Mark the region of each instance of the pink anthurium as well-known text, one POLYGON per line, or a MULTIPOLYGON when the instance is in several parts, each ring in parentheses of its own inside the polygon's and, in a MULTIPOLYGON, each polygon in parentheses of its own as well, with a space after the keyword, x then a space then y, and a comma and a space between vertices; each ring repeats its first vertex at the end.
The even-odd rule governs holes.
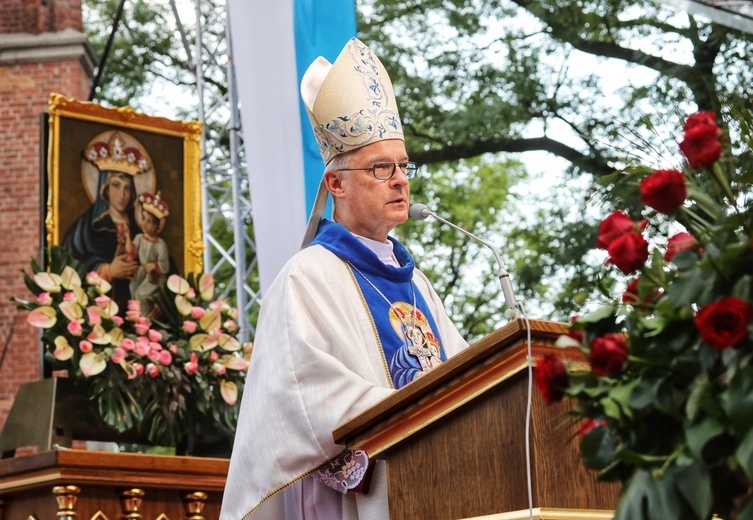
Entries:
POLYGON ((111 284, 102 278, 100 278, 98 282, 95 286, 96 291, 101 295, 107 294, 112 288, 111 284))
POLYGON ((54 341, 56 347, 53 353, 54 357, 58 360, 63 361, 70 359, 73 355, 74 351, 64 336, 57 336, 54 341))
POLYGON ((107 317, 112 319, 112 318, 116 316, 119 311, 119 308, 117 304, 114 300, 110 300, 107 304, 107 305, 103 310, 107 317))
POLYGON ((207 331, 211 331, 220 328, 222 324, 222 318, 220 309, 216 308, 208 312, 199 320, 199 324, 203 330, 207 331))
POLYGON ((196 334, 190 338, 189 343, 192 350, 201 351, 206 351, 214 349, 217 345, 217 339, 208 334, 196 334))
POLYGON ((123 330, 118 327, 114 327, 113 329, 109 331, 110 340, 111 344, 117 347, 121 345, 125 337, 123 330))
POLYGON ((186 316, 190 315, 192 310, 192 306, 190 302, 186 298, 186 297, 178 293, 175 297, 175 304, 178 311, 182 316, 186 316))
POLYGON ((109 334, 104 329, 101 324, 96 324, 93 328, 91 334, 90 332, 86 339, 92 343, 98 345, 107 345, 111 343, 111 338, 109 334))
POLYGON ((187 281, 175 273, 168 278, 167 283, 168 289, 174 293, 178 295, 182 295, 186 294, 190 290, 190 286, 187 281))
POLYGON ((221 358, 220 362, 229 369, 244 371, 248 369, 249 362, 244 358, 231 355, 225 355, 221 358))
POLYGON ((80 277, 75 269, 70 266, 66 266, 63 271, 61 275, 61 284, 65 289, 73 291, 75 287, 81 287, 81 281, 80 277))
POLYGON ((64 301, 60 303, 59 308, 60 310, 67 319, 71 321, 76 321, 83 322, 83 310, 79 304, 75 301, 64 301))
POLYGON ((84 376, 89 377, 96 375, 104 371, 106 367, 106 362, 101 354, 98 354, 94 352, 89 352, 84 354, 83 354, 79 362, 79 366, 84 376))
POLYGON ((27 322, 34 327, 46 329, 54 326, 57 321, 57 314, 55 309, 50 306, 42 306, 31 311, 27 318, 27 322))
POLYGON ((35 283, 44 291, 51 293, 57 293, 61 292, 61 278, 57 273, 43 272, 38 272, 33 277, 35 283))
POLYGON ((207 272, 202 274, 199 279, 198 283, 198 287, 200 292, 200 296, 203 301, 207 301, 211 300, 214 295, 215 289, 214 280, 212 274, 207 272))
POLYGON ((86 292, 80 287, 74 287, 73 292, 75 296, 75 301, 80 305, 85 308, 88 304, 88 296, 86 292))
POLYGON ((240 350, 241 346, 240 342, 235 338, 227 334, 222 334, 218 340, 218 345, 222 348, 228 351, 236 351, 240 350))
POLYGON ((237 386, 234 382, 230 381, 222 380, 220 384, 220 389, 221 395, 223 399, 227 404, 231 406, 235 404, 237 400, 238 394, 238 390, 237 386))
POLYGON ((103 314, 102 309, 97 307, 93 306, 87 308, 87 317, 89 325, 95 325, 101 323, 102 315, 103 314))

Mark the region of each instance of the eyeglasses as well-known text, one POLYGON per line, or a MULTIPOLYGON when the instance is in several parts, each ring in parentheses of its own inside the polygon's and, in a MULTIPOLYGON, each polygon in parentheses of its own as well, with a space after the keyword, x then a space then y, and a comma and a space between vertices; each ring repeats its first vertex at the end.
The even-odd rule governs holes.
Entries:
POLYGON ((405 175, 407 179, 412 179, 416 174, 418 166, 415 162, 382 162, 374 164, 372 167, 366 168, 343 168, 334 171, 371 171, 375 178, 379 180, 386 180, 391 179, 398 167, 405 175))

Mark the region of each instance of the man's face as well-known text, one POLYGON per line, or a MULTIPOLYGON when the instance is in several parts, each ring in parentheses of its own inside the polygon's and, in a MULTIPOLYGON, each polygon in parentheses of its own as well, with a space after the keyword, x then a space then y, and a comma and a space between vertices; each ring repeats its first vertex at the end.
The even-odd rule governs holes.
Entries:
MULTIPOLYGON (((377 180, 370 170, 340 172, 342 193, 333 193, 336 199, 335 208, 335 218, 352 232, 371 239, 385 242, 388 234, 393 228, 407 220, 410 201, 409 181, 399 167, 389 180, 377 180)), ((371 168, 375 163, 386 162, 406 162, 408 158, 403 141, 399 140, 384 140, 363 147, 353 152, 349 165, 350 168, 371 168)))

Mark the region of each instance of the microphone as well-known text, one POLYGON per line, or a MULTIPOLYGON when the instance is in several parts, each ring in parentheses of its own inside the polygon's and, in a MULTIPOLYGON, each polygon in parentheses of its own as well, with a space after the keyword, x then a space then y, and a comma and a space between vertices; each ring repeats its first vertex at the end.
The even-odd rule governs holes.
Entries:
POLYGON ((424 220, 430 216, 446 224, 487 247, 492 250, 499 267, 499 279, 507 308, 505 312, 505 317, 510 320, 520 318, 520 313, 508 272, 504 267, 498 252, 495 247, 466 230, 440 217, 429 209, 425 204, 417 203, 411 206, 409 210, 409 215, 416 220, 424 220))

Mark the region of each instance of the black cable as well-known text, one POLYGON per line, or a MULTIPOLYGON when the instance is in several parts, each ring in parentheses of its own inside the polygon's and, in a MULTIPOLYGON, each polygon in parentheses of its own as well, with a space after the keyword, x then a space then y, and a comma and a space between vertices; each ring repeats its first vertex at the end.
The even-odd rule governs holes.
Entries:
POLYGON ((2 354, 0 354, 0 369, 1 371, 4 361, 4 360, 8 351, 15 327, 19 313, 19 309, 16 309, 16 312, 12 319, 11 324, 3 349, 2 354))
POLYGON ((104 50, 104 52, 99 64, 96 77, 95 78, 91 88, 88 100, 93 101, 95 93, 98 87, 103 74, 106 62, 110 52, 113 40, 123 14, 124 6, 126 0, 121 0, 113 22, 113 26, 104 50))

